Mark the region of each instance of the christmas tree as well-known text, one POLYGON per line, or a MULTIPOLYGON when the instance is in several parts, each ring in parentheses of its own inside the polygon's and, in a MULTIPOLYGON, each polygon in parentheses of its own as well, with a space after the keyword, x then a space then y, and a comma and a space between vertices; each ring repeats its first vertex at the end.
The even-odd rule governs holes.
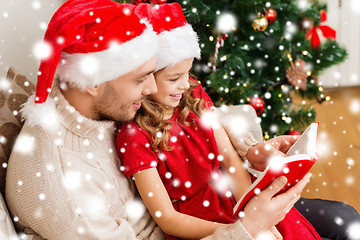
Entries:
MULTIPOLYGON (((302 98, 310 100, 315 99, 319 102, 326 100, 322 87, 317 84, 316 78, 323 70, 341 62, 345 60, 348 52, 335 41, 336 31, 326 25, 326 4, 311 0, 258 0, 254 1, 236 0, 184 0, 179 2, 188 21, 199 35, 202 54, 202 60, 194 62, 193 71, 212 99, 216 106, 226 105, 249 104, 253 105, 261 122, 262 128, 266 139, 277 135, 289 133, 293 130, 302 131, 307 125, 315 120, 316 114, 309 101, 302 101, 300 104, 293 102, 294 95, 298 95, 302 98)), ((151 0, 152 5, 175 1, 157 0, 151 0)), ((134 3, 150 2, 141 0, 134 3)))

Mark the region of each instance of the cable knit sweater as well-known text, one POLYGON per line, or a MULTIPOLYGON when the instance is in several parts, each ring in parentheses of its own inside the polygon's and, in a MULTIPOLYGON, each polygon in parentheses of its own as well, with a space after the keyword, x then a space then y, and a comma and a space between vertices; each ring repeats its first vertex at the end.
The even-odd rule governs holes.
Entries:
MULTIPOLYGON (((52 90, 51 97, 56 99, 55 117, 47 119, 47 123, 51 122, 50 126, 45 127, 33 124, 27 119, 16 142, 8 164, 6 184, 6 199, 10 210, 19 228, 28 233, 37 233, 43 238, 56 240, 95 239, 107 240, 126 239, 149 239, 160 240, 166 238, 149 214, 137 194, 133 183, 125 178, 120 169, 120 162, 115 149, 115 124, 111 121, 95 121, 84 117, 69 104, 55 84, 52 90)), ((252 239, 239 222, 220 229, 206 239, 252 239)))

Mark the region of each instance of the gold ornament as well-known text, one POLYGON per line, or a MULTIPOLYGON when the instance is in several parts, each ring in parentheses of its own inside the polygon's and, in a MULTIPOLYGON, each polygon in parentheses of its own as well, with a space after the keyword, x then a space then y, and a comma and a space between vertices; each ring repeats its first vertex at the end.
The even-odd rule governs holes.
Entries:
POLYGON ((290 83, 294 86, 299 88, 304 91, 307 89, 307 76, 308 78, 307 72, 305 68, 306 62, 301 59, 296 59, 294 64, 292 61, 292 59, 290 59, 291 65, 286 71, 286 77, 290 83))
POLYGON ((255 31, 265 31, 268 25, 268 20, 264 17, 260 17, 254 20, 253 21, 252 26, 255 31))

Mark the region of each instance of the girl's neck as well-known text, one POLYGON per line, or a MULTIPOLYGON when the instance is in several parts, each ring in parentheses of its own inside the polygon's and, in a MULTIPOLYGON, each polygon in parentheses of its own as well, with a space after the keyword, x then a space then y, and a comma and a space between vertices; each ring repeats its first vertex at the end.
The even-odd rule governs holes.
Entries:
POLYGON ((170 107, 164 106, 163 105, 164 120, 168 120, 169 119, 173 116, 174 112, 175 109, 170 107))

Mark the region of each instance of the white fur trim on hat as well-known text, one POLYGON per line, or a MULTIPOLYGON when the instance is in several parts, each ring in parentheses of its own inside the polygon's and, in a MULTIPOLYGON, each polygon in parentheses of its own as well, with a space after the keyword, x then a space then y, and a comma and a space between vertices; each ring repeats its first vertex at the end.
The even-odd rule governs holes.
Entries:
POLYGON ((59 117, 56 111, 56 106, 55 99, 48 97, 46 102, 42 103, 35 103, 35 95, 33 95, 22 105, 22 109, 20 110, 23 120, 27 119, 27 123, 31 126, 35 126, 38 125, 51 132, 55 132, 59 126, 59 117))
POLYGON ((93 87, 101 84, 105 82, 113 80, 136 69, 156 55, 158 50, 158 42, 156 34, 150 29, 146 29, 141 35, 127 42, 121 44, 115 43, 107 49, 99 52, 87 53, 80 53, 70 54, 63 52, 61 58, 57 71, 62 82, 68 82, 81 89, 84 90, 88 87, 93 87))
POLYGON ((198 42, 198 37, 196 33, 193 29, 189 23, 183 26, 173 29, 170 31, 164 31, 158 34, 160 47, 159 52, 157 56, 158 57, 157 62, 156 71, 165 67, 177 64, 183 60, 194 57, 200 60, 200 50, 198 42))

